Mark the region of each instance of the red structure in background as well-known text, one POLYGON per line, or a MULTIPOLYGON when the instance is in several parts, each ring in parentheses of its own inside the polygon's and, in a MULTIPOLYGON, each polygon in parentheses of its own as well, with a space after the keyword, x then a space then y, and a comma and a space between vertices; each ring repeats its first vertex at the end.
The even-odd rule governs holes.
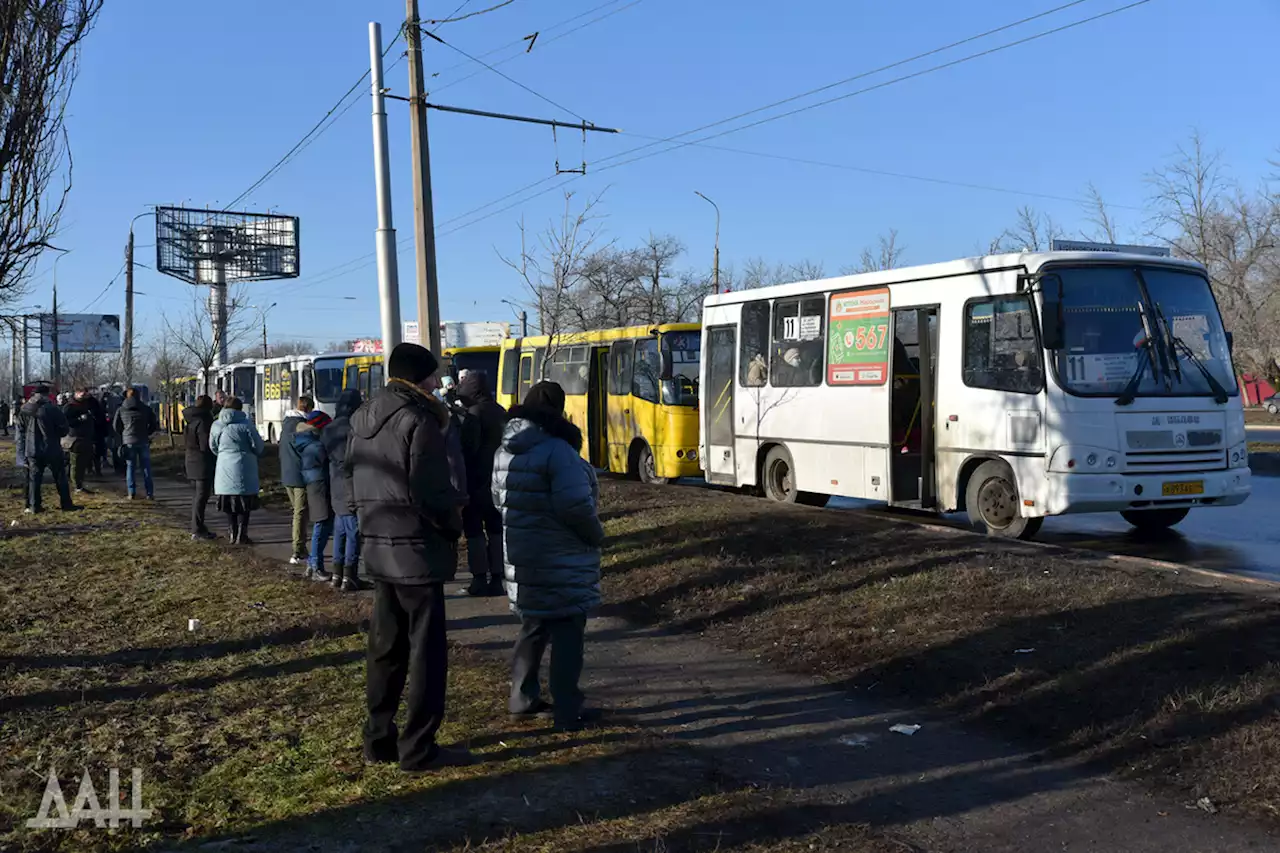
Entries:
POLYGON ((1256 406, 1276 393, 1275 389, 1264 379, 1257 378, 1246 374, 1240 377, 1239 384, 1244 403, 1248 406, 1256 406))
POLYGON ((59 389, 56 384, 49 381, 36 380, 23 386, 23 400, 28 401, 35 392, 35 389, 41 385, 47 385, 51 390, 51 397, 56 399, 59 389))

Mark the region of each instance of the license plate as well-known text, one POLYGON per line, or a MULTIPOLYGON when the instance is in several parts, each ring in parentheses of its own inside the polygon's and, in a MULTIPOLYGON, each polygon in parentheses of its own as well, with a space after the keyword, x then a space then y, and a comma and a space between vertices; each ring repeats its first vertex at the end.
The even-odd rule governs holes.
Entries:
POLYGON ((1204 492, 1204 485, 1203 481, 1193 481, 1189 482, 1180 482, 1164 483, 1162 489, 1162 496, 1173 496, 1202 495, 1204 492))

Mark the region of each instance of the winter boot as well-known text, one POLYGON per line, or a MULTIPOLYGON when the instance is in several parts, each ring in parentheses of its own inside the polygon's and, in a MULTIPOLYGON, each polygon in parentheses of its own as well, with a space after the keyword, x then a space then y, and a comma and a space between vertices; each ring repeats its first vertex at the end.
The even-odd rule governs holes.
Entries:
POLYGON ((506 591, 504 581, 504 562, 503 541, 501 535, 494 537, 490 537, 488 541, 487 553, 489 580, 488 594, 493 597, 506 596, 506 591))
POLYGON ((345 572, 345 568, 344 564, 335 562, 332 567, 331 578, 332 586, 336 589, 342 589, 345 572))
POLYGON ((467 539, 467 557, 468 567, 472 575, 472 580, 466 591, 468 595, 479 597, 488 596, 488 577, 489 571, 487 546, 484 539, 476 537, 467 539))

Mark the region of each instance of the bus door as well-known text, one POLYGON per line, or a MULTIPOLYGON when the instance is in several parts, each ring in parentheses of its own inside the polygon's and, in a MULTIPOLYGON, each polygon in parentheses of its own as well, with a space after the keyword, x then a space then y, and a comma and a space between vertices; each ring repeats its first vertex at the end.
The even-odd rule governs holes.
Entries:
POLYGON ((608 390, 609 374, 609 347, 592 347, 590 353, 588 400, 588 421, 587 425, 590 459, 592 466, 603 469, 609 468, 608 443, 608 390))
POLYGON ((522 403, 531 387, 538 381, 534 374, 534 351, 520 353, 519 377, 516 400, 517 403, 522 403))
POLYGON ((616 341, 609 349, 609 377, 606 413, 609 470, 615 473, 628 473, 630 448, 636 433, 635 421, 632 410, 632 392, 634 368, 634 340, 616 341))
POLYGON ((729 325, 707 329, 707 382, 702 400, 703 424, 702 428, 706 441, 704 466, 708 482, 734 484, 736 476, 734 453, 734 415, 735 357, 737 351, 736 326, 729 325))
POLYGON ((937 502, 935 424, 936 413, 938 306, 897 308, 893 312, 894 341, 892 345, 890 407, 890 502, 895 505, 926 509, 934 508, 937 502))

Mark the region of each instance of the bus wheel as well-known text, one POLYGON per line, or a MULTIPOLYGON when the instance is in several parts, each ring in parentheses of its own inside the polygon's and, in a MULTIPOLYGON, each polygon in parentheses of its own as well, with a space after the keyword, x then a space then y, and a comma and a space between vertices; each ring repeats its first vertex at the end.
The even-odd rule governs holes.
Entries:
POLYGON ((1181 522, 1189 512, 1189 508, 1171 508, 1167 509, 1124 511, 1120 512, 1123 518, 1139 531, 1147 532, 1165 530, 1181 522))
POLYGON ((670 478, 660 477, 656 474, 656 467, 654 457, 650 447, 646 444, 640 447, 637 457, 637 471, 640 480, 645 483, 655 485, 664 485, 670 483, 670 478))
POLYGON ((268 424, 268 443, 275 444, 276 440, 274 426, 273 424, 268 424))
POLYGON ((979 466, 969 480, 966 495, 966 509, 971 525, 979 531, 993 537, 1027 539, 1032 538, 1044 522, 1041 517, 1027 518, 1021 515, 1021 501, 1012 472, 1003 462, 989 461, 979 466))
POLYGON ((765 498, 780 503, 788 503, 819 507, 825 506, 830 496, 798 491, 795 486, 794 466, 789 452, 783 446, 774 446, 767 455, 762 470, 761 489, 765 498))

